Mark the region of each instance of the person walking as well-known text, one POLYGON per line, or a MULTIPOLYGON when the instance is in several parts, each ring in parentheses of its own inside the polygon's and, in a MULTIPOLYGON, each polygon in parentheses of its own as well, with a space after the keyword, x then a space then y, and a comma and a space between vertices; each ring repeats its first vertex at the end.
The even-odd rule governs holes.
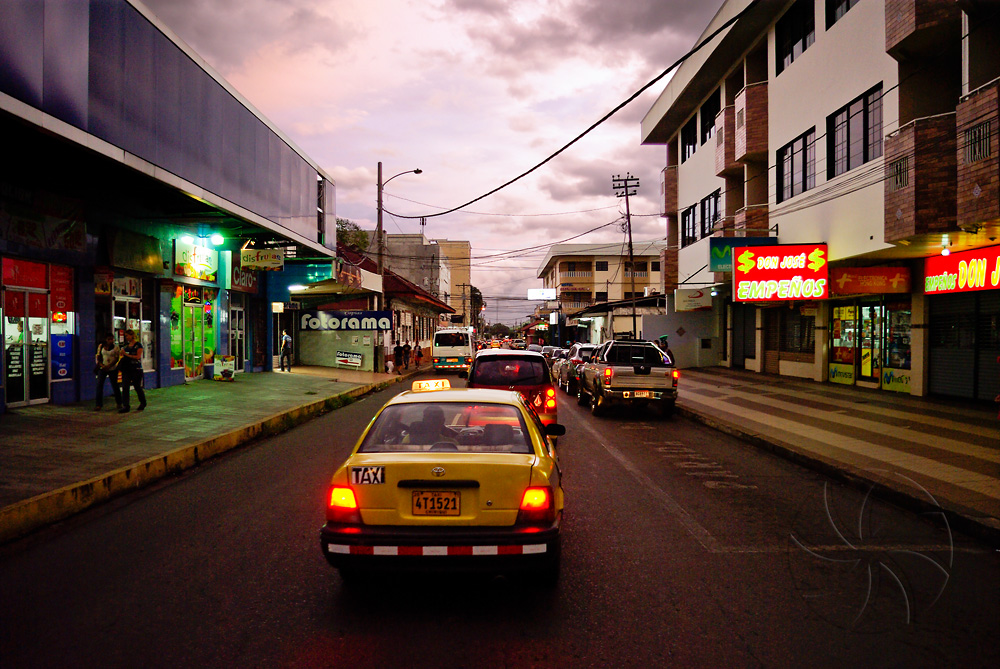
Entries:
POLYGON ((119 409, 119 413, 126 413, 130 411, 130 401, 129 390, 130 386, 134 387, 139 403, 136 411, 143 411, 146 407, 146 399, 143 387, 143 374, 142 367, 143 345, 137 340, 133 330, 129 329, 125 331, 126 344, 121 350, 121 358, 118 367, 122 374, 122 408, 119 409))
POLYGON ((419 342, 415 342, 414 356, 416 369, 417 368, 418 370, 422 362, 423 355, 421 346, 419 342))
POLYGON ((282 334, 281 341, 279 361, 281 371, 285 372, 285 364, 286 358, 288 367, 287 369, 288 373, 291 373, 292 359, 292 337, 288 334, 287 330, 282 330, 282 334))
POLYGON ((408 340, 406 340, 403 347, 403 368, 408 370, 409 365, 411 357, 411 348, 410 344, 408 340))
POLYGON ((95 355, 97 382, 96 402, 95 411, 102 411, 103 403, 105 378, 110 382, 117 408, 122 409, 122 400, 117 378, 118 370, 116 369, 122 352, 116 343, 112 334, 108 332, 99 346, 95 355))
POLYGON ((402 374, 404 349, 402 345, 401 346, 397 339, 393 350, 394 360, 394 364, 396 372, 401 375, 402 374))

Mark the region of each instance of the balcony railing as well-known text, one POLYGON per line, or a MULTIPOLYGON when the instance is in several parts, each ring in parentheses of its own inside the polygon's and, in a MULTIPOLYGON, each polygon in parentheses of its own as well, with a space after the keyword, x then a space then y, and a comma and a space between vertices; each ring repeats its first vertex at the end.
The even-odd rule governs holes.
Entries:
POLYGON ((592 271, 566 271, 562 272, 560 276, 570 278, 579 278, 592 277, 593 274, 592 271))
POLYGON ((735 129, 734 160, 739 161, 753 161, 767 158, 768 146, 768 82, 759 82, 748 85, 737 94, 735 102, 735 129))
POLYGON ((884 238, 886 242, 895 242, 917 235, 954 230, 956 217, 956 137, 955 112, 916 119, 908 123, 885 138, 886 181, 884 199, 884 238))
POLYGON ((923 54, 939 54, 942 44, 947 43, 948 36, 958 40, 961 33, 962 8, 953 0, 885 0, 885 28, 886 52, 900 60, 910 59, 923 54))
POLYGON ((716 175, 721 176, 742 171, 742 164, 736 161, 735 156, 735 106, 730 105, 721 110, 715 119, 716 147, 716 175))
POLYGON ((998 227, 996 222, 1000 215, 1000 155, 997 138, 1000 133, 1000 78, 971 92, 960 100, 957 110, 957 226, 963 230, 979 232, 985 222, 994 221, 989 236, 995 236, 992 229, 998 227))
POLYGON ((625 278, 648 278, 648 271, 630 271, 626 270, 624 273, 625 278))

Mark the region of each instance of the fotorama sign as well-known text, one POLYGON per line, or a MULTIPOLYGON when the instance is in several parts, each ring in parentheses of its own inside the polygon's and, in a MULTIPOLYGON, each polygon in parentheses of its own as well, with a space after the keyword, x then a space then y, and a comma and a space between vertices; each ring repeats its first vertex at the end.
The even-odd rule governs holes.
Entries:
POLYGON ((925 294, 941 294, 1000 289, 1000 245, 952 254, 946 256, 933 256, 925 259, 925 294))
POLYGON ((734 264, 733 271, 733 296, 738 301, 769 302, 795 300, 816 300, 827 299, 829 295, 828 262, 827 244, 808 245, 779 245, 771 247, 737 247, 733 249, 734 264))

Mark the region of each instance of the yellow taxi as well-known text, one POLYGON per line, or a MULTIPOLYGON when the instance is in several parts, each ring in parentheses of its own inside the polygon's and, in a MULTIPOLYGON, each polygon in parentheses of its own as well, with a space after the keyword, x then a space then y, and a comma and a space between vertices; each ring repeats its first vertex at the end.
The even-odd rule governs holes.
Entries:
POLYGON ((347 579, 369 569, 485 570, 502 572, 530 570, 551 584, 559 577, 560 531, 564 501, 559 462, 550 437, 566 434, 563 425, 544 425, 535 411, 517 391, 482 389, 452 389, 446 378, 413 382, 412 389, 393 398, 377 413, 345 462, 334 472, 326 499, 326 523, 319 532, 323 556, 347 579))

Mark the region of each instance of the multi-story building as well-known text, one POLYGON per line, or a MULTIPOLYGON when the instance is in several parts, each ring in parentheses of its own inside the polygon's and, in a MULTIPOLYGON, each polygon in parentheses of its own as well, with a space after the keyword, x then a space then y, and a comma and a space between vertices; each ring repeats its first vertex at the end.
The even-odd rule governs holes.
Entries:
POLYGON ((467 325, 474 325, 477 314, 471 314, 471 245, 469 241, 461 241, 441 239, 435 240, 439 248, 445 264, 448 268, 450 273, 452 290, 449 299, 444 299, 456 311, 455 315, 460 317, 460 323, 467 325))
POLYGON ((722 338, 717 364, 922 395, 930 393, 991 400, 1000 392, 1000 204, 997 149, 1000 22, 991 2, 934 0, 805 0, 753 3, 748 0, 727 0, 702 35, 722 31, 682 64, 642 122, 642 143, 666 145, 661 185, 669 248, 664 254, 665 290, 688 287, 712 290, 714 323, 722 338))
MULTIPOLYGON (((613 302, 662 292, 661 255, 667 245, 661 240, 634 242, 632 264, 622 244, 557 244, 550 247, 536 274, 543 282, 543 287, 556 289, 556 308, 565 316, 600 303, 613 302)), ((631 331, 631 319, 627 329, 624 325, 614 331, 631 331)))
POLYGON ((447 303, 452 292, 452 281, 449 267, 441 248, 436 242, 427 240, 423 234, 386 234, 383 260, 386 267, 447 303))

